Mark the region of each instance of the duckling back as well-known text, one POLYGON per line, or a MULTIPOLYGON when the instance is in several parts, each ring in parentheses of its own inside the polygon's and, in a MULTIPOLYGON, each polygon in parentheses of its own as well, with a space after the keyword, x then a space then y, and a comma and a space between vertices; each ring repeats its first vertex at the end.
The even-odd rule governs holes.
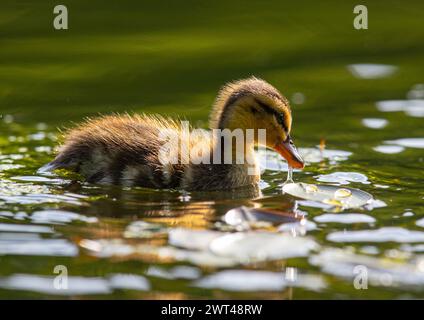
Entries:
MULTIPOLYGON (((85 177, 87 182, 105 184, 118 184, 126 186, 138 186, 154 188, 174 188, 179 186, 183 174, 185 170, 185 166, 178 163, 165 167, 159 160, 159 152, 165 142, 161 137, 160 131, 175 131, 177 135, 181 129, 180 125, 175 121, 158 116, 136 115, 119 115, 101 117, 93 120, 89 120, 68 132, 65 136, 65 142, 60 148, 58 154, 54 160, 44 168, 50 170, 62 168, 69 169, 79 173, 85 177)), ((176 148, 168 152, 179 152, 176 148)))
POLYGON ((213 164, 212 157, 208 163, 201 163, 194 161, 190 154, 189 159, 183 159, 196 148, 207 149, 211 158, 214 154, 214 145, 212 136, 207 134, 199 134, 196 139, 191 139, 187 148, 181 147, 184 136, 191 128, 183 127, 182 123, 161 116, 133 115, 120 115, 118 116, 107 116, 92 120, 89 120, 68 132, 65 136, 65 140, 54 160, 40 169, 44 171, 58 169, 69 169, 81 174, 89 183, 112 184, 127 186, 136 186, 160 189, 161 188, 209 191, 231 189, 247 186, 254 186, 259 180, 259 173, 253 175, 248 173, 250 164, 213 164), (174 137, 174 140, 169 141, 169 137, 174 137))

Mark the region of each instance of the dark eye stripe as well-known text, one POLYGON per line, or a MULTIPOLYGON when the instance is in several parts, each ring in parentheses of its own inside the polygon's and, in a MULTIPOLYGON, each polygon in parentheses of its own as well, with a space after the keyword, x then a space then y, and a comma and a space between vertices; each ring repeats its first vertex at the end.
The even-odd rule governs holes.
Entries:
POLYGON ((287 128, 284 120, 285 118, 284 114, 283 113, 279 113, 281 114, 276 115, 277 122, 285 129, 286 132, 287 130, 287 128))
POLYGON ((286 133, 288 133, 288 129, 284 120, 285 120, 285 116, 284 113, 280 112, 282 113, 276 111, 270 107, 268 105, 257 99, 255 99, 255 101, 258 105, 264 109, 264 111, 272 115, 274 115, 277 121, 283 128, 286 133))

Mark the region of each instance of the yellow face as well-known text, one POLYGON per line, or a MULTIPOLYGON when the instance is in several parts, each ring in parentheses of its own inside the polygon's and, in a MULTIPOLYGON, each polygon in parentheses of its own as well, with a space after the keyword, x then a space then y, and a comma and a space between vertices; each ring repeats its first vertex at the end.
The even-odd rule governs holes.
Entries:
POLYGON ((290 133, 292 121, 291 112, 289 106, 278 99, 266 96, 242 97, 235 102, 224 117, 221 126, 231 130, 240 129, 244 130, 249 129, 254 129, 255 135, 255 144, 261 143, 257 133, 259 129, 264 129, 266 134, 265 146, 275 150, 287 160, 290 166, 297 168, 303 168, 304 164, 302 159, 298 153, 290 137, 290 133))
POLYGON ((234 104, 229 113, 225 117, 225 122, 224 127, 233 130, 239 128, 244 130, 249 129, 255 129, 255 143, 257 144, 261 142, 256 138, 258 137, 256 133, 258 129, 264 129, 266 132, 266 146, 273 149, 275 145, 281 143, 286 140, 290 132, 292 119, 289 107, 283 104, 279 101, 263 96, 265 97, 247 97, 241 98, 234 104))
POLYGON ((264 144, 264 145, 275 150, 287 160, 290 166, 297 168, 303 168, 304 164, 293 143, 290 137, 290 133, 292 121, 291 113, 288 101, 272 85, 261 79, 252 77, 227 84, 220 91, 215 102, 210 118, 210 128, 237 130, 235 129, 241 129, 244 131, 248 129, 254 129, 255 133, 254 144, 264 144), (263 128, 266 133, 266 140, 258 139, 258 131, 263 128))

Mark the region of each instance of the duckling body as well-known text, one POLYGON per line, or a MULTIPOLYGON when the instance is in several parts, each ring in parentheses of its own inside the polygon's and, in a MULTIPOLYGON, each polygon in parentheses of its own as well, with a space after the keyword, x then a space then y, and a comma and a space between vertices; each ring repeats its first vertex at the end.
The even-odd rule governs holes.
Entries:
MULTIPOLYGON (((61 168, 70 169, 83 175, 88 183, 115 184, 126 186, 138 186, 152 188, 179 188, 187 190, 221 190, 256 185, 260 179, 259 169, 254 157, 254 147, 257 141, 245 144, 242 149, 243 156, 251 160, 242 163, 221 161, 217 163, 215 154, 222 149, 222 137, 217 138, 210 134, 201 134, 189 140, 186 150, 180 146, 187 128, 182 126, 181 122, 155 115, 112 115, 90 120, 69 131, 55 159, 42 169, 49 170, 61 168), (199 147, 210 152, 206 154, 192 154, 189 160, 185 162, 183 153, 199 147), (169 140, 170 136, 179 137, 173 143, 169 140), (175 161, 163 161, 164 154, 168 157, 175 161)), ((210 129, 266 129, 266 146, 276 148, 290 139, 291 115, 287 100, 273 87, 261 79, 251 78, 223 86, 211 112, 210 129)), ((299 156, 294 154, 292 161, 295 165, 304 167, 299 156)), ((224 160, 224 154, 219 154, 217 160, 224 160)), ((235 151, 232 156, 234 160, 240 151, 235 151)))

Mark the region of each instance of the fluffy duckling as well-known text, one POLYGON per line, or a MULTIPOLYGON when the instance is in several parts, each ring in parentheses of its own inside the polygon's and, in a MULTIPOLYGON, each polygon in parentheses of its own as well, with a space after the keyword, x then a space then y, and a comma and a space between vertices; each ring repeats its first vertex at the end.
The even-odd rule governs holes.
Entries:
POLYGON ((254 158, 254 146, 260 143, 275 150, 287 160, 290 166, 303 169, 304 164, 290 137, 292 119, 290 107, 286 98, 271 85, 261 79, 253 77, 225 85, 218 94, 210 116, 210 129, 240 129, 244 132, 248 129, 254 129, 254 138, 250 142, 246 140, 240 152, 230 139, 232 153, 230 163, 224 161, 223 143, 223 137, 216 137, 212 135, 197 135, 196 139, 190 139, 189 149, 196 148, 210 151, 209 163, 199 161, 200 155, 195 155, 189 162, 181 161, 182 152, 179 141, 170 144, 169 137, 163 136, 164 131, 181 137, 185 128, 178 121, 155 115, 114 115, 91 119, 71 130, 65 136, 65 140, 54 160, 40 170, 47 171, 63 168, 72 170, 83 175, 88 183, 117 184, 128 186, 137 186, 155 188, 179 188, 187 190, 221 190, 256 185, 260 178, 260 173, 254 158), (166 155, 170 157, 175 156, 176 162, 163 161, 163 147, 167 144, 166 155), (259 140, 258 129, 266 129, 266 139, 259 140), (240 163, 236 161, 241 152, 245 159, 253 160, 240 163), (223 161, 217 164, 212 158, 216 153, 223 161))

